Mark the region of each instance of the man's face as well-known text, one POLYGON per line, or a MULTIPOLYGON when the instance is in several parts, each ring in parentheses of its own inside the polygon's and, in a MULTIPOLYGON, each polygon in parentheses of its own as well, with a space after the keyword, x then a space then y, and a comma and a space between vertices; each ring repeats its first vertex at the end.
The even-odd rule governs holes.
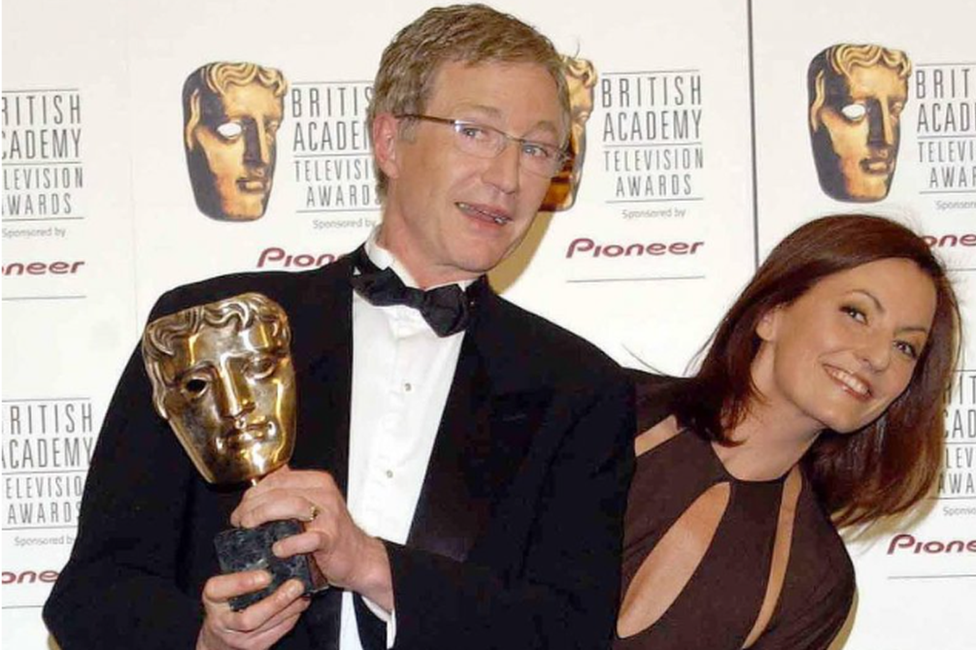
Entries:
POLYGON ((294 447, 296 394, 294 371, 287 348, 274 334, 269 324, 257 321, 250 327, 236 332, 234 323, 223 327, 204 326, 199 332, 183 340, 174 358, 166 363, 173 383, 165 389, 164 403, 169 423, 200 473, 210 482, 223 484, 239 482, 262 476, 287 462, 294 447))
POLYGON ((821 184, 826 193, 838 200, 860 202, 879 201, 887 196, 895 168, 900 134, 900 116, 907 99, 907 82, 899 77, 896 71, 883 65, 869 67, 855 66, 849 79, 827 81, 825 102, 814 117, 821 125, 812 135, 817 166, 821 184))
POLYGON ((276 157, 276 133, 282 119, 282 102, 270 89, 258 83, 244 85, 230 85, 226 93, 213 95, 202 92, 200 102, 201 120, 192 131, 191 174, 198 205, 204 213, 216 219, 244 221, 258 219, 264 214, 271 190, 276 157))
MULTIPOLYGON (((493 268, 517 246, 533 221, 551 179, 528 172, 520 162, 521 148, 511 140, 496 158, 481 158, 458 151, 454 141, 458 136, 451 126, 420 121, 408 124, 409 130, 394 139, 392 159, 377 158, 390 178, 380 243, 396 254, 422 286, 474 278, 493 268)), ((439 68, 424 113, 431 116, 475 122, 498 129, 510 135, 558 146, 564 143, 566 128, 555 82, 543 66, 532 63, 493 63, 474 65, 449 61, 439 68)))

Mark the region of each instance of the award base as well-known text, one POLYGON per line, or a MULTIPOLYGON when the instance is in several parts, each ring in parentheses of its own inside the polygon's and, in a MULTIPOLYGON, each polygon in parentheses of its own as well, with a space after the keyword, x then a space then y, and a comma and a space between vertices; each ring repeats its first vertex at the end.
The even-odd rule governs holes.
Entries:
POLYGON ((229 599, 233 611, 239 611, 268 596, 282 584, 293 577, 299 579, 305 587, 305 596, 325 589, 328 585, 311 559, 306 555, 298 555, 286 558, 278 558, 272 551, 272 546, 277 540, 303 532, 303 525, 297 520, 273 521, 252 529, 231 529, 223 531, 215 537, 214 542, 221 570, 223 574, 262 569, 267 570, 272 576, 271 583, 264 589, 229 599))

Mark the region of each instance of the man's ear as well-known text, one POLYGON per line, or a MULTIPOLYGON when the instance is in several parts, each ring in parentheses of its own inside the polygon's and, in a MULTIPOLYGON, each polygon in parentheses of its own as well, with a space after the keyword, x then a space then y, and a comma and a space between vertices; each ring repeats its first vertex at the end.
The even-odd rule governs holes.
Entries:
POLYGON ((388 178, 394 179, 398 177, 399 171, 398 151, 399 139, 399 121, 391 113, 381 113, 374 118, 372 128, 372 136, 374 156, 377 166, 385 173, 388 178))
POLYGON ((764 313, 760 318, 756 326, 756 335, 762 340, 768 342, 775 340, 776 338, 781 319, 783 305, 777 305, 764 313))

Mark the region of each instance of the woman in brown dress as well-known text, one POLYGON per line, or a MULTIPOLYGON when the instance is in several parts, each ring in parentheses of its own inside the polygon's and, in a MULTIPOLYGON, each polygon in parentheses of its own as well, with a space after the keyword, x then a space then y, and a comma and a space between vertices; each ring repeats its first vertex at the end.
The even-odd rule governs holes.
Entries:
POLYGON ((615 650, 710 650, 827 648, 845 621, 854 593, 853 567, 837 530, 904 512, 928 493, 937 475, 942 452, 944 401, 958 348, 959 316, 955 297, 943 267, 918 235, 886 219, 864 215, 821 218, 800 227, 776 247, 722 321, 695 377, 679 380, 639 374, 637 464, 626 517, 621 608, 617 624, 615 650))

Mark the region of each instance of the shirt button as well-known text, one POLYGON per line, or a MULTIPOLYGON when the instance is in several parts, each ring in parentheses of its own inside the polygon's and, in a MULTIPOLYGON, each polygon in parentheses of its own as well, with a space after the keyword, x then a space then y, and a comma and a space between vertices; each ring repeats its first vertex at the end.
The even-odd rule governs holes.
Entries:
POLYGON ((392 470, 386 470, 385 474, 387 478, 392 478, 393 476, 394 475, 392 470))
POLYGON ((405 383, 403 387, 405 392, 411 392, 412 390, 412 384, 408 382, 406 383, 405 383))

